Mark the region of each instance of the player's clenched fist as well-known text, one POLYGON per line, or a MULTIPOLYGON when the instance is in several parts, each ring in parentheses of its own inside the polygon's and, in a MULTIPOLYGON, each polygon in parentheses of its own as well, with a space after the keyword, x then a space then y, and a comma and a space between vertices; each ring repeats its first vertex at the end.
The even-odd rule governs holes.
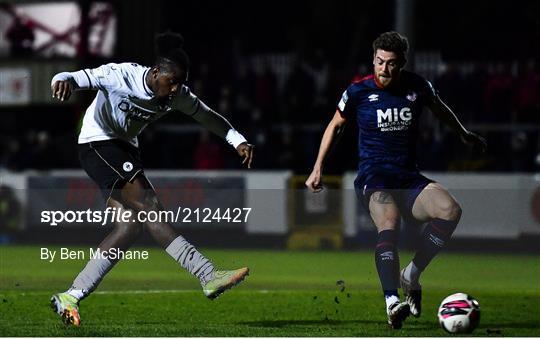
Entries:
POLYGON ((237 146, 237 151, 240 156, 244 158, 242 164, 247 164, 247 168, 251 168, 251 164, 253 159, 253 153, 254 145, 244 142, 237 146))
POLYGON ((323 188, 321 177, 321 172, 318 170, 314 169, 308 178, 305 183, 309 190, 315 193, 320 192, 323 188))
POLYGON ((68 100, 73 90, 73 84, 69 81, 64 81, 66 80, 62 81, 55 81, 51 87, 52 91, 52 97, 64 101, 68 100))

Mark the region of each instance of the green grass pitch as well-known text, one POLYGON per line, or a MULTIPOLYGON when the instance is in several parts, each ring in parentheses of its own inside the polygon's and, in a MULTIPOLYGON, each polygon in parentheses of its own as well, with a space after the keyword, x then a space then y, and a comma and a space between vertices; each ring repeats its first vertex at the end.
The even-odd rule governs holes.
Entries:
MULTIPOLYGON (((96 292, 81 303, 82 327, 66 328, 48 306, 51 293, 65 290, 86 262, 81 260, 67 260, 48 263, 39 259, 39 247, 0 246, 0 336, 448 336, 437 324, 436 311, 441 300, 449 294, 461 291, 473 295, 481 305, 481 323, 472 336, 540 336, 540 257, 532 255, 481 255, 442 253, 423 275, 424 297, 422 318, 409 318, 401 330, 388 330, 379 284, 371 252, 311 252, 216 250, 203 250, 219 267, 233 268, 245 265, 251 267, 251 274, 245 282, 213 301, 205 299, 196 280, 180 268, 161 249, 150 249, 150 258, 145 261, 121 261, 103 281, 96 292), (340 279, 346 283, 343 292, 336 283, 340 279)), ((412 253, 401 253, 402 265, 408 262, 412 253)))

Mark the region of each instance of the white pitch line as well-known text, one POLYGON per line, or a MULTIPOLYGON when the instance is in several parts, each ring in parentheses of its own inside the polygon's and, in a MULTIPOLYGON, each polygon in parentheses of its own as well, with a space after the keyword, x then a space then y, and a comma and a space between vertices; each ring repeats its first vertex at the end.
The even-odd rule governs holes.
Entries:
MULTIPOLYGON (((158 294, 163 293, 176 294, 201 293, 200 289, 166 289, 162 290, 113 290, 97 291, 91 293, 93 294, 104 295, 125 294, 158 294)), ((331 290, 310 290, 308 291, 300 289, 296 290, 269 290, 265 289, 257 290, 246 289, 242 290, 235 289, 234 292, 236 294, 240 293, 245 294, 250 294, 254 293, 265 294, 273 293, 280 294, 288 294, 301 292, 320 293, 331 293, 336 292, 331 290)), ((37 291, 24 291, 17 294, 23 296, 28 296, 48 294, 53 292, 37 291)), ((8 291, 8 293, 14 292, 16 291, 8 291)), ((5 294, 0 293, 1 296, 5 294)))
MULTIPOLYGON (((197 289, 195 290, 183 290, 170 289, 166 290, 114 290, 96 291, 91 294, 105 295, 120 294, 144 294, 177 293, 201 293, 201 290, 197 289)), ((271 292, 274 293, 289 293, 294 292, 291 290, 289 291, 285 290, 272 290, 274 291, 266 290, 235 290, 235 293, 257 293, 266 294, 271 292)), ((23 292, 20 292, 19 295, 23 296, 40 295, 47 294, 50 292, 38 291, 27 291, 23 292)), ((8 292, 13 292, 12 290, 8 292)))
MULTIPOLYGON (((176 290, 131 290, 121 291, 123 290, 115 291, 96 291, 92 294, 102 294, 106 295, 111 294, 148 294, 171 293, 199 293, 201 290, 176 290)), ((238 292, 259 293, 265 294, 271 292, 268 290, 260 290, 238 291, 238 290, 234 292, 238 292)))
POLYGON ((176 290, 171 290, 123 290, 113 291, 115 290, 109 291, 96 291, 91 294, 102 294, 106 295, 111 294, 149 294, 170 293, 192 293, 199 292, 199 290, 176 290))

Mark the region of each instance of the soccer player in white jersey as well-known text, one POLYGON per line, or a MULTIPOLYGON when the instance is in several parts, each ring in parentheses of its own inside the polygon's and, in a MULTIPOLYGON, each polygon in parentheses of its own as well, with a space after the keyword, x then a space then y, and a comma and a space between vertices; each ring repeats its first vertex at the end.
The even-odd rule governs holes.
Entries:
MULTIPOLYGON (((97 95, 86 111, 78 141, 79 158, 85 171, 100 187, 107 201, 107 206, 117 210, 146 211, 160 211, 162 207, 151 184, 145 176, 139 153, 137 137, 147 124, 170 112, 181 112, 190 116, 211 131, 227 140, 243 158, 243 162, 250 169, 253 156, 253 148, 240 133, 236 131, 226 119, 212 110, 196 97, 184 84, 188 76, 189 60, 182 47, 184 40, 179 33, 164 33, 156 36, 157 58, 154 67, 147 67, 132 63, 109 64, 93 69, 59 73, 52 78, 52 96, 62 101, 68 100, 74 90, 98 90, 97 95)), ((220 271, 192 245, 176 232, 170 224, 161 222, 145 222, 145 228, 157 243, 185 269, 200 280, 204 294, 212 300, 245 278, 250 270, 246 267, 229 271, 220 271)), ((66 324, 80 326, 79 302, 90 294, 114 265, 116 261, 103 258, 91 258, 67 291, 52 296, 51 305, 66 324)), ((116 223, 113 230, 98 246, 101 251, 116 250, 127 250, 143 230, 141 222, 116 223)))

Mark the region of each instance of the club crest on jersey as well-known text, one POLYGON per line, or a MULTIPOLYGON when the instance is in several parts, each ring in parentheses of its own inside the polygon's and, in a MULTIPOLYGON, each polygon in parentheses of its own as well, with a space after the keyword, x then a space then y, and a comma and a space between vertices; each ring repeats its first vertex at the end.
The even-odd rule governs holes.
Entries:
POLYGON ((377 94, 372 94, 368 96, 368 100, 371 102, 378 101, 379 97, 379 95, 377 94))
POLYGON ((417 93, 413 92, 410 92, 406 97, 409 101, 414 102, 417 98, 417 93))
POLYGON ((385 110, 377 109, 377 124, 378 128, 380 128, 382 132, 391 131, 398 131, 407 129, 411 125, 412 121, 412 110, 408 107, 404 107, 400 109, 396 108, 389 108, 385 110))
POLYGON ((131 172, 133 169, 133 164, 130 162, 124 162, 123 166, 123 170, 126 172, 131 172))
POLYGON ((148 123, 153 120, 157 113, 144 109, 142 109, 130 101, 124 100, 118 104, 118 109, 126 113, 127 117, 132 120, 135 120, 148 123))

